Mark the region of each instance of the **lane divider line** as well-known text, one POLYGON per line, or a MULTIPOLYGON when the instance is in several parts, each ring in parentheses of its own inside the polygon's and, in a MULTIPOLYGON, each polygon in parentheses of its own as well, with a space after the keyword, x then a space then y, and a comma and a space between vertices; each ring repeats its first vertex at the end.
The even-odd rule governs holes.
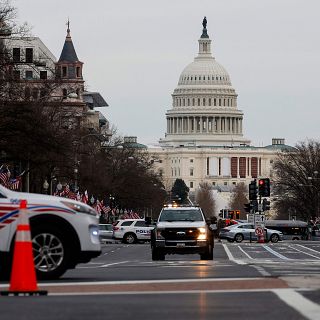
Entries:
POLYGON ((263 248, 268 251, 272 254, 278 257, 283 260, 293 260, 275 251, 268 246, 267 245, 263 245, 263 248))
POLYGON ((112 263, 102 265, 101 267, 100 265, 100 268, 107 267, 120 264, 128 263, 130 261, 124 261, 120 262, 112 263))
POLYGON ((228 247, 224 244, 222 244, 223 247, 230 261, 231 261, 237 264, 242 265, 246 265, 247 263, 241 260, 235 259, 232 254, 228 247))
POLYGON ((296 248, 294 248, 294 247, 289 245, 288 247, 292 249, 302 253, 309 256, 313 257, 319 260, 320 260, 320 257, 314 255, 303 251, 296 248))
POLYGON ((236 246, 241 250, 239 251, 242 251, 249 259, 253 260, 253 258, 246 252, 239 246, 241 245, 236 246))
POLYGON ((288 305, 294 309, 301 314, 301 315, 310 320, 318 319, 320 312, 320 305, 313 302, 303 296, 299 293, 292 289, 273 289, 272 291, 283 301, 288 305))

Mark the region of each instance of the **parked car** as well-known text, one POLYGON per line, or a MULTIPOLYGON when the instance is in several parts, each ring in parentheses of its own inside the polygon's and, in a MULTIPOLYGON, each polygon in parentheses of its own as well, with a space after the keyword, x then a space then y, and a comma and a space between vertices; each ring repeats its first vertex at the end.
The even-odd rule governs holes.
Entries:
POLYGON ((117 220, 113 227, 113 239, 121 240, 125 243, 131 244, 140 241, 150 241, 151 235, 151 231, 156 226, 147 224, 145 220, 141 219, 126 219, 122 220, 117 220))
MULTIPOLYGON (((231 225, 233 226, 226 227, 220 230, 219 237, 221 239, 225 239, 229 241, 230 242, 236 241, 237 242, 241 242, 244 240, 257 240, 257 236, 255 233, 255 229, 253 224, 245 223, 240 223, 242 224, 231 225)), ((281 231, 265 228, 265 236, 267 240, 272 242, 275 243, 283 239, 283 235, 281 231)))
POLYGON ((112 239, 113 235, 113 228, 112 224, 99 224, 99 234, 100 240, 107 240, 112 239))

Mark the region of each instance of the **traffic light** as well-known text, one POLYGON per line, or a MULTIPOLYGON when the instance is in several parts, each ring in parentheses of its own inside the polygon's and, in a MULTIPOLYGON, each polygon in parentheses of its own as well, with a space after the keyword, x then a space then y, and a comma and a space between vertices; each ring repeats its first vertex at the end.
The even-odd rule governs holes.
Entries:
POLYGON ((259 180, 259 195, 263 197, 269 197, 270 195, 270 179, 268 178, 264 178, 259 180))
POLYGON ((244 203, 244 208, 247 213, 250 213, 252 208, 252 204, 250 203, 246 203, 245 205, 244 203))
POLYGON ((219 215, 219 217, 223 218, 223 209, 221 209, 219 215))
POLYGON ((267 211, 270 210, 270 201, 268 201, 268 200, 264 198, 262 203, 263 211, 267 211))
POLYGON ((256 180, 253 180, 249 185, 249 200, 253 200, 257 199, 257 190, 258 192, 257 187, 256 180))
POLYGON ((240 210, 235 210, 235 219, 240 219, 240 210))
POLYGON ((231 209, 228 213, 228 218, 230 219, 234 219, 234 211, 232 210, 231 209))

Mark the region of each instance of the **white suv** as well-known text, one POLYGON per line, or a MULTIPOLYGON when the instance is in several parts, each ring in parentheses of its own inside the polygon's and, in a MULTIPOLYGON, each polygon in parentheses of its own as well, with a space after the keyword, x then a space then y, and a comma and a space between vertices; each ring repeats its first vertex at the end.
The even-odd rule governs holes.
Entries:
POLYGON ((19 207, 20 200, 24 199, 27 200, 27 208, 29 215, 35 266, 38 279, 54 279, 59 277, 69 269, 73 268, 79 263, 89 262, 92 258, 99 256, 101 252, 97 212, 86 204, 69 199, 39 194, 25 193, 11 191, 0 185, 0 278, 7 279, 11 272, 12 259, 19 207))
POLYGON ((209 221, 206 221, 204 216, 200 207, 192 206, 183 207, 170 206, 164 207, 160 213, 155 229, 152 231, 151 238, 152 260, 165 260, 165 254, 200 254, 201 260, 213 260, 213 252, 214 242, 213 233, 209 226, 213 222, 209 221))
POLYGON ((117 220, 113 227, 113 238, 116 239, 121 240, 125 243, 131 244, 140 241, 150 241, 151 231, 155 226, 146 224, 145 220, 141 219, 125 219, 123 220, 117 220))

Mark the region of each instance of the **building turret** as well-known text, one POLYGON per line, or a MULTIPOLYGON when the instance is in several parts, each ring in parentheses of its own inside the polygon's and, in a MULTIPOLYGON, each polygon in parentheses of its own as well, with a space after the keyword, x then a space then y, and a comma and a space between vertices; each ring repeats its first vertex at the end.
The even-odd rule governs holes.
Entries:
POLYGON ((59 59, 56 64, 57 72, 57 76, 62 79, 83 80, 82 73, 83 62, 79 61, 72 40, 70 33, 70 23, 68 20, 67 24, 68 28, 67 29, 67 34, 63 48, 59 59))

